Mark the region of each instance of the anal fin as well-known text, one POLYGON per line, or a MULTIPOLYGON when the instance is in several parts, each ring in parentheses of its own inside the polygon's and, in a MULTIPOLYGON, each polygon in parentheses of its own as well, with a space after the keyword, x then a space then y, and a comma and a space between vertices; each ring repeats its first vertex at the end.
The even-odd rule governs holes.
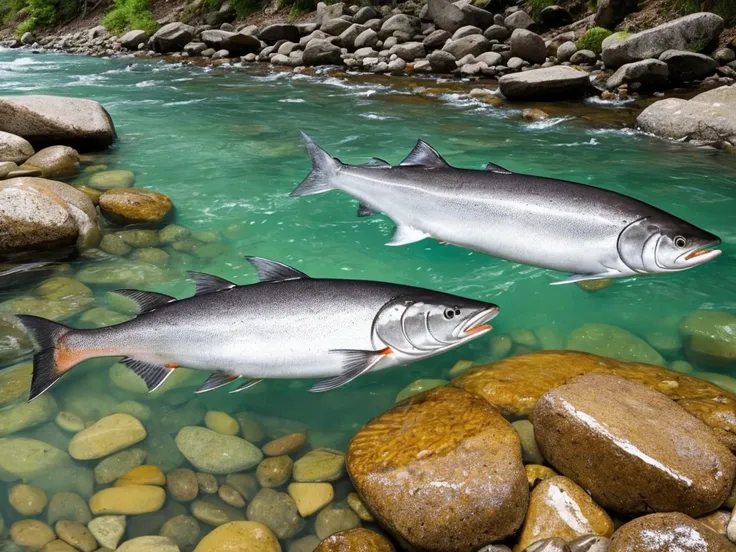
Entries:
POLYGON ((235 389, 229 392, 230 394, 235 393, 241 392, 251 388, 260 383, 264 381, 264 379, 252 379, 246 381, 241 385, 235 389))
POLYGON ((406 225, 398 225, 392 238, 386 245, 391 246, 396 246, 408 244, 423 240, 430 236, 422 231, 406 225))
POLYGON ((322 392, 334 389, 343 386, 372 369, 383 357, 392 352, 390 347, 381 351, 359 350, 334 350, 328 351, 332 354, 341 355, 343 364, 343 372, 338 376, 322 380, 311 387, 309 391, 314 392, 322 392))
POLYGON ((168 368, 164 366, 154 364, 128 357, 124 357, 121 362, 129 368, 138 376, 143 380, 147 387, 149 392, 152 392, 162 385, 169 376, 174 372, 174 368, 168 368))
POLYGON ((202 384, 195 392, 197 394, 215 390, 227 385, 239 377, 239 376, 223 372, 213 372, 202 384))

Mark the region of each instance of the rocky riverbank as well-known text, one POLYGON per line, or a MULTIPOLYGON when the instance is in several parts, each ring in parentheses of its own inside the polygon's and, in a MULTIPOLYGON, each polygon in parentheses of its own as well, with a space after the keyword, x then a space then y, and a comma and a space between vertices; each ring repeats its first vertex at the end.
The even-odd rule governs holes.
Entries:
MULTIPOLYGON (((445 0, 432 0, 421 6, 409 1, 394 8, 320 3, 311 23, 232 26, 227 20, 228 6, 207 19, 216 25, 191 26, 177 21, 165 24, 151 36, 138 29, 117 37, 101 26, 82 32, 36 38, 30 34, 4 44, 103 56, 130 55, 236 67, 256 62, 300 72, 319 66, 377 74, 445 77, 476 80, 485 88, 494 89, 494 96, 510 101, 550 101, 598 96, 604 100, 622 99, 700 86, 707 89, 736 82, 736 39, 730 42, 718 41, 724 29, 724 19, 713 13, 696 13, 635 34, 610 31, 596 24, 615 28, 625 14, 601 1, 595 14, 573 23, 571 13, 559 6, 549 6, 534 19, 516 5, 501 10, 499 1, 481 9, 462 0, 452 3, 445 0)), ((659 108, 658 125, 649 116, 641 126, 656 134, 729 147, 733 146, 736 123, 729 108, 701 116, 696 114, 684 119, 676 110, 659 108)), ((730 93, 718 96, 731 105, 730 93)))

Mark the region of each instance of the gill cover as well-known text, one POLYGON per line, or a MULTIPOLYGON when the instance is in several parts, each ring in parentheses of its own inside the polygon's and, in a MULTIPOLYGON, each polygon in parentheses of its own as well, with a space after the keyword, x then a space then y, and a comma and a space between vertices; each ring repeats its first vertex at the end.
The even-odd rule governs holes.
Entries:
POLYGON ((656 249, 660 234, 658 226, 645 217, 637 220, 626 226, 619 235, 617 247, 620 258, 629 268, 638 273, 659 272, 656 262, 656 249))

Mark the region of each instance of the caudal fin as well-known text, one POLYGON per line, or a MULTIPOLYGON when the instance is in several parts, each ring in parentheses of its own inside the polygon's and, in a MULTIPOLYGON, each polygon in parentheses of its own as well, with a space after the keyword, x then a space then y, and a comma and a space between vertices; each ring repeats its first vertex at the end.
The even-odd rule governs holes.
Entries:
POLYGON ((59 351, 57 347, 60 341, 72 328, 40 317, 29 315, 15 315, 32 336, 36 345, 36 352, 33 358, 33 371, 29 398, 29 402, 37 397, 47 390, 65 373, 78 362, 63 367, 59 362, 59 351))
POLYGON ((341 165, 340 161, 334 158, 321 148, 308 136, 302 132, 310 159, 312 163, 312 170, 309 174, 290 195, 295 196, 309 195, 323 193, 335 189, 333 181, 341 165))

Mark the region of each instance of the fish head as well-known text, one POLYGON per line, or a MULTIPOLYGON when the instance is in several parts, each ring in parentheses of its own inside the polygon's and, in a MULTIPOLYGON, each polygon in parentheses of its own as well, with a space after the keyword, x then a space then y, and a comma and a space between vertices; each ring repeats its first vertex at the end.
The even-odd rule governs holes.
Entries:
POLYGON ((408 295, 396 298, 385 305, 379 312, 374 322, 374 333, 381 343, 398 353, 413 356, 425 357, 440 353, 477 338, 492 330, 487 322, 498 314, 500 308, 494 304, 443 294, 426 294, 408 295))
POLYGON ((619 236, 619 252, 623 261, 636 272, 645 273, 663 273, 685 270, 709 261, 720 255, 722 251, 712 248, 721 242, 720 237, 667 214, 660 217, 648 217, 632 223, 619 236))

